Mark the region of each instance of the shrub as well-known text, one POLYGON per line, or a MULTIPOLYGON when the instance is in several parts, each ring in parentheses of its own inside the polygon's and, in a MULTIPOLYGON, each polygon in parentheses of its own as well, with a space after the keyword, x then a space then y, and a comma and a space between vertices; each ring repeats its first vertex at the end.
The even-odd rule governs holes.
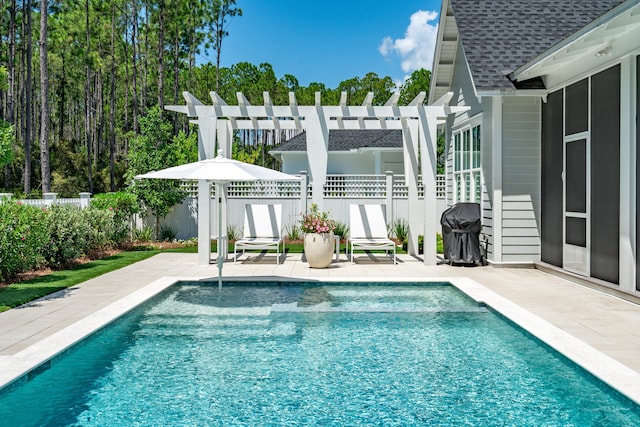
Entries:
POLYGON ((85 213, 77 207, 54 205, 48 211, 46 218, 46 225, 49 231, 49 239, 48 243, 44 249, 43 254, 48 264, 54 267, 58 267, 66 265, 72 261, 84 255, 89 251, 91 242, 91 234, 95 232, 86 217, 85 213))
POLYGON ((116 234, 115 239, 120 245, 129 236, 132 227, 133 215, 140 212, 140 205, 135 194, 127 192, 118 192, 114 193, 105 193, 95 195, 91 200, 90 208, 112 211, 115 217, 115 221, 123 222, 124 228, 120 228, 119 224, 114 224, 116 234), (124 236, 120 236, 120 231, 124 231, 124 236))
POLYGON ((240 231, 235 227, 231 225, 227 225, 227 238, 229 242, 234 241, 240 238, 240 231))
POLYGON ((92 208, 107 210, 111 210, 115 213, 116 217, 125 220, 130 220, 131 216, 140 212, 140 207, 137 198, 134 194, 127 192, 118 192, 114 193, 104 193, 95 195, 91 200, 90 204, 92 208))
POLYGON ((405 219, 399 218, 393 222, 392 227, 392 231, 396 238, 401 243, 407 242, 409 231, 409 227, 408 223, 405 219))
POLYGON ((124 221, 114 211, 90 208, 83 211, 84 219, 90 226, 90 232, 88 238, 89 243, 88 248, 88 256, 92 253, 98 253, 108 249, 122 246, 128 239, 130 233, 128 223, 124 221))
POLYGON ((293 224, 287 225, 285 227, 285 234, 287 235, 288 239, 293 241, 301 239, 299 227, 294 223, 293 224))
POLYGON ((176 238, 177 234, 175 230, 173 230, 170 226, 164 225, 163 225, 160 230, 159 240, 164 241, 172 241, 176 238))
POLYGON ((152 227, 146 226, 140 229, 137 228, 133 229, 132 238, 134 242, 149 242, 153 240, 154 231, 152 227))
POLYGON ((49 240, 45 219, 47 215, 46 209, 9 202, 0 203, 0 251, 0 280, 5 280, 15 277, 18 273, 39 267, 45 263, 42 252, 49 240))
POLYGON ((336 222, 336 226, 334 232, 335 235, 341 236, 342 240, 346 239, 349 233, 349 227, 345 224, 340 222, 336 222))

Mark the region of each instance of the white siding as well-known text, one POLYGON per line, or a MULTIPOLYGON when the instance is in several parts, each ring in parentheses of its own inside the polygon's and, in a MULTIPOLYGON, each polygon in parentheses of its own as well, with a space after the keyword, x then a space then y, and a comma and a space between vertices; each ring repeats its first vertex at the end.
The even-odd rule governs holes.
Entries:
MULTIPOLYGON (((376 174, 375 161, 375 155, 373 151, 355 152, 348 152, 331 152, 328 154, 327 167, 327 174, 376 174)), ((284 173, 297 174, 301 171, 310 171, 306 152, 286 152, 282 154, 282 170, 284 173)), ((394 172, 398 174, 403 174, 404 169, 403 164, 403 155, 401 151, 395 152, 381 152, 380 155, 382 165, 387 164, 391 165, 394 172)), ((382 170, 378 173, 383 173, 386 171, 382 170)))
POLYGON ((540 99, 532 97, 503 97, 503 140, 502 149, 503 187, 502 216, 503 238, 502 242, 503 262, 531 262, 540 260, 540 215, 541 111, 540 99))
POLYGON ((446 205, 451 206, 454 200, 453 165, 453 154, 452 130, 470 118, 475 117, 482 113, 481 130, 481 164, 483 180, 483 190, 481 207, 482 213, 482 232, 488 240, 488 258, 492 260, 493 236, 493 217, 491 195, 493 190, 492 179, 492 139, 493 133, 491 129, 491 101, 489 97, 479 100, 476 96, 464 55, 462 47, 458 46, 455 63, 455 67, 451 85, 451 89, 454 93, 450 105, 467 106, 472 107, 469 111, 447 120, 447 138, 445 150, 446 162, 446 205))

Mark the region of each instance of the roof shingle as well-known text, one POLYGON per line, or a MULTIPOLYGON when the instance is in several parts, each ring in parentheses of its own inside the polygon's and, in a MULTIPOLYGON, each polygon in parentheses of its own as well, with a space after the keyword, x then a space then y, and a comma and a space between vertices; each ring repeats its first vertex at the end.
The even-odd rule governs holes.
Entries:
POLYGON ((623 0, 520 0, 450 0, 466 58, 477 90, 514 89, 513 85, 506 75, 548 49, 623 2, 623 0))
MULTIPOLYGON (((402 148, 402 131, 398 130, 331 130, 329 134, 329 142, 328 151, 332 152, 339 151, 349 151, 353 149, 364 148, 402 148)), ((306 151, 306 131, 292 138, 278 147, 274 151, 282 152, 289 151, 306 151)))

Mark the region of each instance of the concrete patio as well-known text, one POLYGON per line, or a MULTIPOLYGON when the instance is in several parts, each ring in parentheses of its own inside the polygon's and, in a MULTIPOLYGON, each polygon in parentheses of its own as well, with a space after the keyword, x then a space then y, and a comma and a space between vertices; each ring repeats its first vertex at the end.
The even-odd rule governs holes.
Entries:
MULTIPOLYGON (((604 377, 612 373, 631 390, 627 395, 636 393, 635 401, 640 401, 640 321, 640 305, 536 270, 486 267, 453 267, 446 265, 428 266, 408 255, 399 255, 399 263, 395 265, 388 259, 378 257, 373 260, 362 254, 353 265, 343 256, 328 269, 310 269, 299 254, 288 254, 285 261, 276 265, 274 255, 263 256, 253 254, 241 258, 237 263, 225 262, 224 280, 271 280, 286 281, 291 279, 364 281, 449 280, 477 299, 482 300, 516 322, 532 325, 535 334, 551 331, 549 340, 555 342, 554 347, 564 346, 580 360, 583 354, 590 353, 585 362, 594 365, 596 370, 605 370, 604 377)), ((194 280, 217 279, 216 265, 197 266, 197 254, 162 253, 149 259, 91 280, 20 307, 0 314, 0 386, 11 382, 98 328, 175 282, 176 278, 194 280)))

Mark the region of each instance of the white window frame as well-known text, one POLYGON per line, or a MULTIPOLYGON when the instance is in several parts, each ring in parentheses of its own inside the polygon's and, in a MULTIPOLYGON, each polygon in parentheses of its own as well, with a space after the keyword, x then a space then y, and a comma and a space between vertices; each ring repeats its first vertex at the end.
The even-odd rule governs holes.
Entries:
POLYGON ((453 200, 454 203, 463 202, 470 202, 481 203, 482 199, 483 178, 482 173, 482 125, 480 117, 467 122, 461 126, 455 128, 452 132, 452 154, 453 200), (465 136, 468 137, 469 150, 465 150, 465 136), (476 140, 478 144, 477 150, 473 150, 476 140))

